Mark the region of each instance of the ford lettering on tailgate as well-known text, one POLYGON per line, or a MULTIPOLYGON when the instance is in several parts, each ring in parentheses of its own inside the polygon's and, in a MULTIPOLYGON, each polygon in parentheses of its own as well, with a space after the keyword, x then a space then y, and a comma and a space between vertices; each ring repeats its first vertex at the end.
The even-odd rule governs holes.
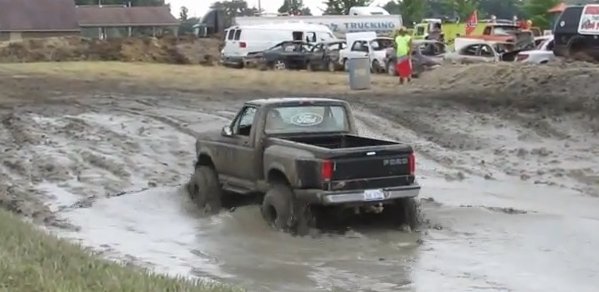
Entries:
POLYGON ((408 158, 406 157, 402 158, 398 158, 384 159, 383 162, 383 166, 391 166, 408 164, 408 158))

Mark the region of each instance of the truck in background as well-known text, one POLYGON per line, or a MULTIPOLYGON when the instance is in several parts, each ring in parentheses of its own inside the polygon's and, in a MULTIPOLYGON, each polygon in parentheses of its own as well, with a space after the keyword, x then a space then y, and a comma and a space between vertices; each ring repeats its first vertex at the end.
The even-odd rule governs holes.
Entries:
MULTIPOLYGON (((390 15, 387 11, 380 7, 351 7, 348 15, 299 16, 277 15, 279 16, 242 16, 233 18, 233 25, 237 25, 241 26, 250 25, 291 23, 304 23, 325 25, 329 27, 337 37, 342 37, 349 32, 362 32, 373 31, 380 35, 388 35, 403 25, 401 15, 390 15)), ((215 9, 208 12, 195 27, 198 37, 210 37, 217 34, 222 34, 226 28, 224 22, 224 11, 215 9)))

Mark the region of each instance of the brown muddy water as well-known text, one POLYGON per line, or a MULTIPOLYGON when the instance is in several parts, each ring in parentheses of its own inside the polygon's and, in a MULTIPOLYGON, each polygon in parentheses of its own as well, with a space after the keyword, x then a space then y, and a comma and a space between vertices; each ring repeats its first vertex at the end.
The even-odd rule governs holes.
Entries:
POLYGON ((434 116, 420 115, 419 121, 406 125, 368 105, 355 105, 357 119, 363 135, 401 140, 414 144, 418 152, 418 178, 422 186, 422 210, 427 221, 419 232, 406 232, 375 225, 352 226, 343 234, 321 234, 305 237, 294 237, 271 230, 263 221, 256 205, 243 206, 210 218, 201 218, 187 198, 182 186, 189 178, 194 160, 194 134, 219 127, 226 123, 239 103, 195 102, 177 103, 172 99, 105 97, 106 101, 67 107, 63 104, 32 108, 24 107, 4 113, 0 135, 5 159, 0 171, 13 185, 36 193, 60 219, 67 220, 74 228, 50 228, 55 233, 101 251, 108 258, 132 262, 164 273, 211 279, 235 284, 254 291, 595 291, 599 283, 599 202, 596 196, 599 140, 577 124, 577 120, 564 120, 551 125, 554 132, 543 133, 497 116, 460 112, 447 109, 434 116), (568 139, 558 134, 568 128, 568 139), (431 138, 430 131, 442 133, 431 138), (466 146, 453 148, 456 142, 466 146))

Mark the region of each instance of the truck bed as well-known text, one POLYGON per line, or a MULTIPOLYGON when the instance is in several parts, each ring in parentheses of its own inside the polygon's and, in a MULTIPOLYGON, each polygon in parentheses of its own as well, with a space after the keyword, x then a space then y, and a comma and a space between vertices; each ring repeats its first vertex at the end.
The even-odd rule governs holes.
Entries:
POLYGON ((393 142, 369 138, 351 135, 336 135, 332 136, 319 136, 297 137, 285 138, 285 140, 321 147, 329 149, 352 148, 375 146, 392 145, 397 143, 393 142))

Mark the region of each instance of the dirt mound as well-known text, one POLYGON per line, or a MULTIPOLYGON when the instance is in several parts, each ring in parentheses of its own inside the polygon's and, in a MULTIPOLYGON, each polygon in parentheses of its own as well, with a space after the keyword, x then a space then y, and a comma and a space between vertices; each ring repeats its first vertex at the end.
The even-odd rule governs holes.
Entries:
POLYGON ((84 60, 103 61, 148 62, 186 64, 199 64, 210 65, 219 57, 219 40, 213 39, 179 38, 172 37, 158 38, 133 38, 102 40, 77 37, 62 37, 58 38, 32 39, 0 46, 0 62, 32 62, 55 61, 80 61, 84 60))
POLYGON ((463 65, 448 65, 426 74, 414 82, 417 86, 433 91, 451 93, 446 98, 458 99, 471 105, 483 105, 515 107, 521 110, 551 111, 556 113, 573 112, 582 112, 592 115, 599 113, 599 98, 596 93, 599 89, 599 68, 590 63, 582 62, 557 62, 553 64, 541 65, 527 65, 514 63, 463 65))

